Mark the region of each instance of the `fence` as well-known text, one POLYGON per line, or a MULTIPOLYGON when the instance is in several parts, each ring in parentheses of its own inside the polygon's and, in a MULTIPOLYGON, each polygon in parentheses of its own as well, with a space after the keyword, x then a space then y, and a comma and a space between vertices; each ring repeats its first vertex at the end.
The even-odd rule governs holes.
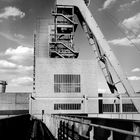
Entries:
POLYGON ((129 131, 112 127, 104 126, 105 125, 95 124, 91 123, 91 120, 87 118, 88 119, 83 118, 79 118, 72 116, 73 117, 68 116, 56 115, 51 115, 51 120, 49 121, 51 125, 50 128, 51 131, 57 140, 119 140, 140 140, 140 129, 139 127, 135 127, 135 131, 129 131))

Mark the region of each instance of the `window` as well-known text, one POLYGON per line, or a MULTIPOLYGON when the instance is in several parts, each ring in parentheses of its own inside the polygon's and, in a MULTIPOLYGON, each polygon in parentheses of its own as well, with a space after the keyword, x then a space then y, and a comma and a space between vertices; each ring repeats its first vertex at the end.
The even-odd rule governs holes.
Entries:
MULTIPOLYGON (((122 110, 123 108, 123 112, 137 112, 137 110, 133 104, 123 104, 122 108, 123 106, 122 110)), ((103 112, 114 112, 114 104, 103 104, 103 112)), ((120 112, 120 104, 116 104, 116 112, 120 112)))
POLYGON ((80 110, 81 108, 81 104, 54 104, 54 110, 80 110))
POLYGON ((81 92, 80 81, 80 75, 66 75, 60 74, 62 75, 54 75, 54 92, 57 93, 79 93, 81 92))

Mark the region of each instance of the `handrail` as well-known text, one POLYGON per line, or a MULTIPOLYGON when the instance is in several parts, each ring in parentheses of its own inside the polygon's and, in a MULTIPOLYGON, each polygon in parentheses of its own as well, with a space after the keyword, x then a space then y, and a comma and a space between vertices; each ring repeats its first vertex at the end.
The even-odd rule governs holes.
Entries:
POLYGON ((82 122, 77 120, 73 120, 75 119, 71 117, 72 118, 65 116, 67 117, 63 117, 58 115, 51 115, 55 118, 58 118, 62 120, 62 119, 67 121, 71 121, 77 123, 87 125, 93 127, 100 128, 112 131, 124 134, 129 135, 136 137, 139 137, 140 139, 140 133, 137 133, 137 134, 134 132, 129 131, 116 128, 106 126, 94 124, 93 123, 91 124, 92 123, 82 122))
POLYGON ((79 53, 73 50, 67 46, 62 42, 51 42, 53 45, 53 43, 56 44, 60 44, 67 48, 69 50, 73 53, 77 54, 79 53))
POLYGON ((55 53, 62 58, 65 58, 63 56, 56 51, 52 50, 54 51, 50 51, 54 53, 55 53))
POLYGON ((73 21, 64 15, 59 13, 60 14, 56 13, 53 12, 52 15, 55 16, 62 16, 63 17, 70 22, 75 25, 77 25, 77 23, 73 21))

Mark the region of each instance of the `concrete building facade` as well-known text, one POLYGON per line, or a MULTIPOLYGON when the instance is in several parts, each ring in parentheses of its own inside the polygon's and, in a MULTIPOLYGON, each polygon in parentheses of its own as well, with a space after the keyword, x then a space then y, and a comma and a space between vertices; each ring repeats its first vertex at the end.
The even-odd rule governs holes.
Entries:
POLYGON ((76 60, 72 59, 68 60, 62 59, 53 59, 41 58, 37 60, 38 63, 36 67, 36 80, 35 85, 36 89, 34 94, 35 100, 32 101, 33 113, 32 111, 33 115, 35 113, 40 114, 43 109, 47 113, 92 113, 92 112, 96 113, 98 112, 97 101, 92 100, 92 103, 88 98, 98 97, 97 90, 96 74, 95 69, 95 62, 91 61, 83 60, 76 60), (55 81, 55 77, 57 80, 59 81, 55 81))
MULTIPOLYGON (((90 100, 90 98, 98 97, 97 87, 96 68, 96 64, 95 60, 81 60, 77 58, 66 58, 52 57, 49 51, 51 47, 51 36, 50 34, 54 32, 51 23, 50 27, 50 20, 42 20, 44 21, 40 21, 40 26, 38 26, 35 38, 35 49, 34 82, 34 90, 32 95, 34 99, 31 99, 30 105, 30 109, 31 113, 35 116, 40 116, 45 113, 46 114, 55 114, 64 113, 71 114, 94 113, 98 113, 98 100, 90 100), (52 31, 49 30, 51 26, 52 31)), ((65 49, 67 52, 69 51, 65 49)))

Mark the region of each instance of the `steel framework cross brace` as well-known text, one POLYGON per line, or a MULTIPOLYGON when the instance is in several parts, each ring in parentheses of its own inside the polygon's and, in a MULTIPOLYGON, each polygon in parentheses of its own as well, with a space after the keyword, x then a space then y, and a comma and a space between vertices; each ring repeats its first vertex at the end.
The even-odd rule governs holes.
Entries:
MULTIPOLYGON (((107 83, 112 93, 116 93, 118 94, 117 90, 116 85, 119 82, 121 83, 127 94, 130 97, 134 96, 135 92, 131 85, 130 84, 127 77, 124 73, 121 67, 119 62, 112 51, 105 38, 99 27, 91 13, 86 4, 86 1, 82 0, 57 0, 56 3, 56 5, 67 6, 74 6, 76 10, 75 9, 75 14, 76 14, 82 26, 88 37, 90 44, 93 46, 96 57, 99 62, 98 63, 102 65, 103 63, 104 67, 105 68, 102 68, 103 73, 106 74, 105 77, 107 83), (110 67, 114 70, 116 78, 117 76, 119 80, 120 81, 115 82, 113 80, 112 74, 109 68, 110 67)), ((139 105, 140 99, 133 99, 130 101, 132 101, 138 112, 140 112, 140 103, 139 105)))

